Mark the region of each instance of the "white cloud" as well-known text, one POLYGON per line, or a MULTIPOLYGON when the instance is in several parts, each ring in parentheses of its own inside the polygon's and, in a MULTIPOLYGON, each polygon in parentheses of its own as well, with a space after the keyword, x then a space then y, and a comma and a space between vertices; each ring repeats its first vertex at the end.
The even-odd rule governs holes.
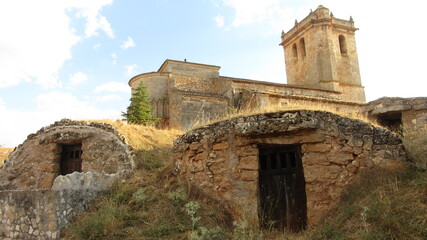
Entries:
POLYGON ((82 72, 76 72, 78 73, 74 73, 70 78, 69 81, 70 81, 72 86, 76 86, 84 82, 88 79, 87 75, 82 72))
POLYGON ((97 96, 96 98, 96 102, 102 102, 117 101, 121 101, 122 99, 122 97, 118 95, 114 94, 107 94, 109 95, 97 96))
POLYGON ((114 0, 103 0, 93 1, 81 0, 77 0, 70 3, 69 8, 78 8, 80 9, 75 16, 85 18, 86 20, 85 36, 88 37, 96 36, 100 33, 97 31, 102 30, 109 38, 114 38, 115 36, 112 29, 110 24, 106 18, 106 17, 100 14, 101 8, 107 5, 110 5, 114 0))
POLYGON ((123 83, 119 82, 108 82, 106 83, 96 87, 94 91, 95 93, 104 92, 117 92, 130 93, 131 91, 130 87, 127 85, 123 83))
POLYGON ((221 28, 223 27, 225 22, 224 17, 224 16, 219 15, 215 17, 214 20, 216 23, 217 27, 221 28))
POLYGON ((127 49, 131 47, 134 47, 135 45, 135 44, 132 38, 131 37, 127 37, 129 38, 121 44, 123 45, 119 46, 123 49, 127 49))
POLYGON ((126 65, 124 66, 125 70, 125 74, 129 76, 133 76, 137 74, 136 67, 137 69, 137 65, 136 64, 132 64, 130 65, 126 65))
POLYGON ((101 45, 102 44, 97 43, 99 44, 94 45, 93 48, 96 52, 97 51, 100 49, 101 45))
POLYGON ((57 91, 53 91, 48 93, 39 95, 34 99, 37 107, 35 110, 27 111, 21 111, 9 109, 7 107, 0 104, 0 116, 9 116, 2 119, 2 124, 0 124, 0 145, 12 147, 21 143, 25 140, 26 136, 37 131, 39 129, 63 118, 68 118, 77 120, 90 119, 120 119, 121 111, 116 109, 101 109, 96 107, 89 102, 82 101, 70 94, 57 91))
POLYGON ((258 68, 254 69, 249 74, 249 78, 255 80, 266 81, 284 84, 286 81, 285 63, 284 61, 283 54, 279 51, 276 51, 265 54, 264 56, 259 56, 266 59, 260 59, 259 64, 256 64, 258 68))
POLYGON ((230 6, 235 9, 235 18, 233 21, 233 26, 237 27, 246 24, 250 24, 256 22, 262 21, 271 16, 275 14, 280 6, 279 7, 280 1, 278 0, 268 0, 258 1, 236 0, 223 0, 224 5, 230 6))
POLYGON ((24 81, 36 83, 46 88, 53 88, 61 86, 61 82, 58 79, 57 72, 63 66, 64 61, 71 58, 71 48, 81 39, 70 26, 70 18, 65 11, 67 9, 75 9, 79 10, 79 16, 85 18, 86 22, 86 28, 85 32, 87 37, 95 35, 99 29, 105 31, 110 37, 114 36, 107 20, 104 16, 100 15, 101 8, 107 4, 111 4, 112 0, 94 1, 77 0, 73 1, 41 0, 37 1, 29 0, 15 1, 17 0, 4 0, 0 2, 0 28, 1 32, 0 45, 0 87, 5 87, 19 84, 24 81))
POLYGON ((117 55, 114 53, 112 53, 111 56, 112 60, 111 64, 114 65, 118 64, 117 63, 117 55))

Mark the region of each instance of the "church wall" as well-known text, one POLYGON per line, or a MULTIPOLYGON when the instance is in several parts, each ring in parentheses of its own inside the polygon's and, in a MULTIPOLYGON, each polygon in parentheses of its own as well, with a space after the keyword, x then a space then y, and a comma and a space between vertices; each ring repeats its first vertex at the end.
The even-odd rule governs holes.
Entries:
POLYGON ((142 74, 133 78, 130 83, 130 85, 133 91, 138 87, 142 80, 144 84, 147 88, 148 93, 151 99, 165 99, 168 97, 168 93, 167 89, 168 89, 169 74, 154 73, 151 73, 147 74, 142 74))
POLYGON ((172 60, 166 60, 168 61, 164 63, 159 70, 159 72, 165 72, 182 75, 201 77, 206 77, 211 78, 218 77, 219 75, 219 68, 221 67, 211 65, 201 64, 196 63, 184 62, 172 60))

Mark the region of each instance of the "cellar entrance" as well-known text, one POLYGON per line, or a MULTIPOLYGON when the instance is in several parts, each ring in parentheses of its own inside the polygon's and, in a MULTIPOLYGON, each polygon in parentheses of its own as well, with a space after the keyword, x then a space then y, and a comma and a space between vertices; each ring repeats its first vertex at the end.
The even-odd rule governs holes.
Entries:
POLYGON ((62 153, 60 167, 60 175, 64 175, 75 172, 81 172, 82 165, 82 161, 81 157, 82 153, 82 144, 70 145, 64 145, 66 144, 62 145, 62 153))
POLYGON ((282 231, 288 231, 297 232, 305 229, 307 222, 307 206, 303 168, 301 158, 300 145, 269 145, 259 147, 259 197, 260 203, 259 214, 261 227, 267 229, 273 228, 282 231))

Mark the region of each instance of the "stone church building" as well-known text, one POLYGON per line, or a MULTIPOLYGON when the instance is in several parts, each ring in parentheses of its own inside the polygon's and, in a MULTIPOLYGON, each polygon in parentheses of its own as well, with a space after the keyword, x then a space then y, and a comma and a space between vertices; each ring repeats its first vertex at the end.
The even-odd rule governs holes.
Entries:
POLYGON ((238 110, 245 109, 257 109, 271 105, 287 106, 297 102, 323 102, 334 107, 338 110, 358 112, 365 101, 364 88, 361 83, 355 37, 356 28, 352 18, 345 20, 335 18, 324 6, 320 6, 287 32, 282 32, 281 42, 284 52, 288 84, 282 84, 221 76, 219 66, 172 60, 166 60, 156 72, 142 73, 130 79, 129 84, 133 91, 142 83, 147 87, 151 100, 154 117, 161 118, 163 127, 190 129, 194 124, 221 117, 232 109, 238 110))

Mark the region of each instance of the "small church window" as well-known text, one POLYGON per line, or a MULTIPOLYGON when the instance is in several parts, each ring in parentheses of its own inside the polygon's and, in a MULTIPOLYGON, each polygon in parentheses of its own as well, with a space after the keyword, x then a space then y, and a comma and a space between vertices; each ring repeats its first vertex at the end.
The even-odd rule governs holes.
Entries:
POLYGON ((298 58, 297 47, 298 46, 294 43, 292 47, 293 55, 294 58, 298 58))
POLYGON ((303 38, 302 37, 300 41, 301 51, 302 57, 305 57, 306 56, 306 52, 305 39, 303 38))
POLYGON ((346 54, 347 52, 347 46, 345 37, 343 35, 339 35, 339 39, 340 53, 342 54, 346 54))

